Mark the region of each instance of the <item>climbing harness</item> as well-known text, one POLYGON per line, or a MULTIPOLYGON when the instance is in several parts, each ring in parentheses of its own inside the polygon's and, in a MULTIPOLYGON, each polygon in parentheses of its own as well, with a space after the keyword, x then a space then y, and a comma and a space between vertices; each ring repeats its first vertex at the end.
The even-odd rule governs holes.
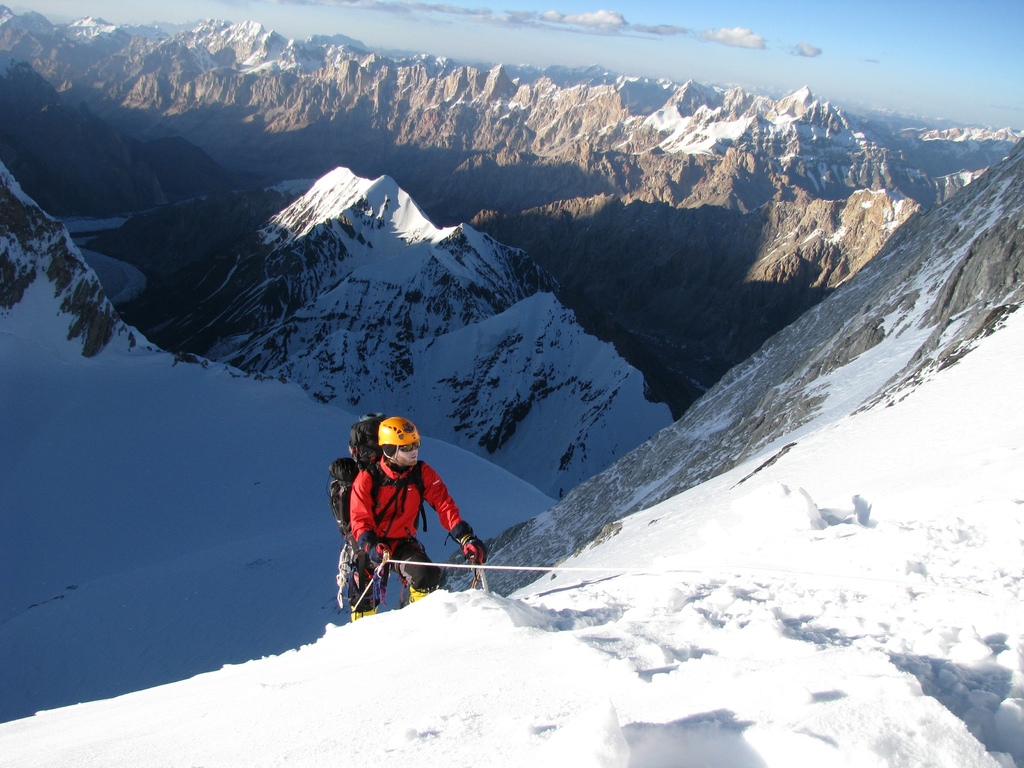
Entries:
MULTIPOLYGON (((364 599, 371 589, 373 590, 374 600, 374 604, 385 602, 388 565, 390 562, 401 563, 405 561, 391 561, 386 553, 385 553, 380 564, 374 569, 373 576, 360 595, 358 600, 351 604, 357 606, 361 605, 364 599)), ((342 610, 346 609, 342 602, 341 591, 339 590, 339 606, 342 610)))

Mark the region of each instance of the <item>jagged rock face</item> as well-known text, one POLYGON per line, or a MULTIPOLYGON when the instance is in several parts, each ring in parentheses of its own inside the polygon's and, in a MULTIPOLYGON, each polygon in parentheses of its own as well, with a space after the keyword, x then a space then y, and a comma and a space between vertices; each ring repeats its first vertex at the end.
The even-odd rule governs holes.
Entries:
POLYGON ((91 357, 103 351, 115 336, 134 346, 134 338, 105 296, 96 277, 81 260, 62 225, 45 214, 24 194, 7 169, 0 163, 0 324, 5 332, 18 334, 23 326, 30 327, 33 336, 60 346, 72 344, 81 356, 91 357), (33 302, 24 301, 31 292, 33 302))
POLYGON ((729 368, 753 353, 769 335, 787 325, 866 264, 919 206, 883 192, 860 191, 841 202, 818 200, 799 193, 795 201, 774 202, 749 215, 714 207, 686 209, 636 202, 626 205, 612 196, 570 201, 508 217, 493 213, 478 216, 472 223, 501 241, 523 248, 558 280, 568 303, 599 308, 605 317, 580 315, 585 325, 601 328, 601 336, 616 338, 621 352, 644 371, 661 398, 675 406, 678 415, 729 368), (628 331, 616 337, 609 324, 628 331), (630 258, 631 253, 643 253, 643 261, 630 258), (653 351, 658 363, 643 359, 653 351), (680 391, 678 381, 692 382, 680 391))
POLYGON ((838 202, 803 198, 791 203, 781 203, 768 206, 763 217, 762 242, 758 258, 746 277, 747 281, 760 281, 783 285, 793 281, 793 272, 803 264, 810 272, 808 279, 798 281, 810 289, 835 288, 865 266, 881 249, 892 234, 921 208, 910 200, 894 198, 885 191, 859 190, 846 201, 838 202))
MULTIPOLYGON (((494 561, 556 562, 595 537, 604 525, 633 511, 646 508, 733 467, 773 446, 800 439, 800 429, 829 408, 845 414, 861 408, 882 407, 903 397, 934 371, 954 364, 1009 313, 1019 310, 1024 300, 1020 276, 1024 270, 1024 149, 1019 149, 948 203, 906 223, 869 264, 832 296, 771 339, 757 353, 732 370, 679 420, 601 474, 581 485, 548 513, 502 535, 491 556, 494 561), (867 397, 829 389, 828 374, 850 365, 875 388, 867 397)), ((491 588, 512 589, 522 581, 495 575, 491 588)))

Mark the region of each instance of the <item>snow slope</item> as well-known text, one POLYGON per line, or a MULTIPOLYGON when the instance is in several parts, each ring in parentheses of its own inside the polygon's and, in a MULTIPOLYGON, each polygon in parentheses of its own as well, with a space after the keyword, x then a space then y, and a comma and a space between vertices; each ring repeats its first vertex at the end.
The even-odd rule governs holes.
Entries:
MULTIPOLYGON (((6 214, 0 225, 4 282, 0 295, 0 721, 27 715, 36 710, 124 693, 294 647, 319 637, 325 622, 341 620, 334 598, 339 536, 324 494, 331 460, 346 453, 352 414, 316 403, 297 385, 243 374, 225 365, 176 358, 156 349, 116 318, 93 272, 85 266, 63 227, 38 210, 0 165, 0 193, 6 214), (110 329, 108 344, 99 344, 93 326, 110 329)), ((465 515, 481 536, 490 537, 548 507, 551 500, 499 468, 428 436, 420 456, 440 471, 465 515)), ((442 560, 455 550, 436 521, 422 537, 431 554, 442 560)))
POLYGON ((899 401, 826 423, 773 464, 753 474, 763 456, 623 522, 619 531, 510 598, 475 592, 439 592, 412 606, 346 626, 331 622, 317 643, 115 699, 71 707, 0 725, 0 750, 7 764, 22 766, 274 765, 343 766, 385 761, 421 766, 489 765, 660 766, 1007 766, 1024 764, 1024 512, 1023 412, 1014 405, 1024 360, 1024 316, 1017 312, 965 357, 899 401))
MULTIPOLYGON (((6 719, 50 707, 146 687, 313 640, 327 621, 339 621, 333 589, 339 539, 325 496, 329 461, 347 453, 348 428, 354 416, 313 402, 297 385, 247 378, 224 366, 178 363, 165 353, 105 353, 90 361, 69 359, 0 331, 0 365, 5 371, 0 388, 0 477, 2 561, 0 571, 0 716, 6 719)), ((463 512, 482 536, 490 536, 544 509, 551 502, 522 481, 458 449, 427 438, 422 457, 441 472, 463 512)), ((435 520, 423 537, 434 557, 445 558, 455 549, 435 520)))

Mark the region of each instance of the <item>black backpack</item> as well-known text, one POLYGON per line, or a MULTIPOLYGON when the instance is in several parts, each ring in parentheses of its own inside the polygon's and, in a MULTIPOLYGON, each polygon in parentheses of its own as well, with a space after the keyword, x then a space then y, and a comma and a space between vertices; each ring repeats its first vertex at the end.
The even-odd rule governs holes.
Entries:
POLYGON ((338 458, 329 466, 330 478, 327 489, 332 512, 343 536, 347 538, 350 534, 350 499, 352 484, 359 471, 356 461, 351 458, 338 458))
POLYGON ((363 416, 351 426, 349 446, 351 457, 339 458, 333 461, 329 468, 330 478, 327 489, 331 509, 342 535, 347 538, 350 532, 350 519, 349 506, 352 483, 360 470, 366 469, 379 460, 382 454, 378 441, 378 425, 387 417, 381 413, 370 413, 363 416))
POLYGON ((349 447, 352 458, 360 469, 366 469, 380 460, 382 452, 378 442, 378 431, 380 423, 386 418, 385 414, 379 413, 371 413, 363 416, 350 428, 350 436, 349 447))

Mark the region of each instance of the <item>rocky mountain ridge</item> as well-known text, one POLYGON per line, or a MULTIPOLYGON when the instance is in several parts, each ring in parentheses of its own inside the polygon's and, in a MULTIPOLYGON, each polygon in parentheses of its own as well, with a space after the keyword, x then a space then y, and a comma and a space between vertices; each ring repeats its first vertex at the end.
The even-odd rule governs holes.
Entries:
MULTIPOLYGON (((954 364, 1024 302, 1024 291, 1018 278, 1024 268, 1024 148, 1020 148, 951 201, 904 225, 872 262, 834 294, 771 339, 758 352, 732 370, 679 420, 599 475, 581 485, 547 513, 503 535, 492 559, 497 562, 542 556, 554 563, 590 541, 607 525, 606 535, 614 535, 615 521, 636 510, 644 509, 740 464, 760 457, 765 467, 787 451, 806 434, 840 415, 877 407, 902 399, 934 372, 954 364), (858 374, 860 391, 831 387, 830 375, 840 369, 858 374)), ((521 582, 499 576, 492 580, 509 589, 521 582)))
POLYGON ((218 190, 222 191, 239 186, 244 179, 218 166, 208 155, 178 136, 142 142, 122 134, 83 105, 73 106, 61 100, 59 92, 26 63, 0 55, 0 159, 17 178, 27 193, 46 210, 55 215, 103 216, 148 208, 218 190))
POLYGON ((800 192, 794 202, 772 202, 749 214, 707 205, 693 210, 636 201, 627 204, 611 196, 567 201, 509 216, 486 211, 471 222, 500 241, 521 247, 558 280, 567 304, 576 308, 583 324, 603 338, 613 339, 622 354, 643 370, 658 398, 673 405, 677 417, 731 366, 751 355, 767 337, 794 320, 867 264, 897 229, 921 209, 915 202, 880 191, 860 190, 843 201, 816 200, 800 192), (644 259, 623 264, 624 253, 644 253, 644 259))
POLYGON ((81 259, 63 226, 43 212, 23 191, 8 169, 0 164, 0 306, 5 332, 40 338, 51 344, 71 347, 81 356, 92 357, 115 341, 126 348, 134 347, 139 340, 134 332, 122 322, 112 304, 108 301, 96 276, 81 259), (25 301, 28 294, 38 294, 38 301, 25 301))
MULTIPOLYGON (((396 169, 408 152, 429 153, 397 180, 441 220, 467 220, 482 208, 510 212, 580 196, 615 194, 626 200, 663 201, 675 206, 720 205, 748 211, 795 188, 829 199, 844 199, 857 188, 886 189, 929 206, 949 196, 950 184, 935 177, 979 170, 1006 155, 1016 138, 1009 133, 972 131, 970 137, 907 130, 896 136, 881 124, 859 119, 802 89, 780 100, 691 83, 680 84, 594 72, 576 73, 574 82, 527 69, 499 65, 487 70, 427 56, 397 59, 364 50, 346 39, 316 37, 301 41, 288 40, 254 22, 205 21, 192 29, 159 39, 111 32, 85 39, 53 27, 46 32, 49 50, 37 44, 32 66, 61 87, 67 99, 84 102, 119 128, 139 136, 183 136, 229 167, 261 172, 267 180, 319 175, 340 164, 370 177, 396 169), (72 58, 66 48, 100 43, 105 45, 103 56, 72 58), (513 188, 497 183, 511 172, 547 182, 513 188), (468 183, 471 195, 454 193, 468 183), (962 160, 947 168, 949 156, 962 160)), ((30 40, 43 40, 44 30, 24 25, 0 35, 0 48, 31 50, 30 40)), ((7 11, 0 33, 17 17, 7 11)))

